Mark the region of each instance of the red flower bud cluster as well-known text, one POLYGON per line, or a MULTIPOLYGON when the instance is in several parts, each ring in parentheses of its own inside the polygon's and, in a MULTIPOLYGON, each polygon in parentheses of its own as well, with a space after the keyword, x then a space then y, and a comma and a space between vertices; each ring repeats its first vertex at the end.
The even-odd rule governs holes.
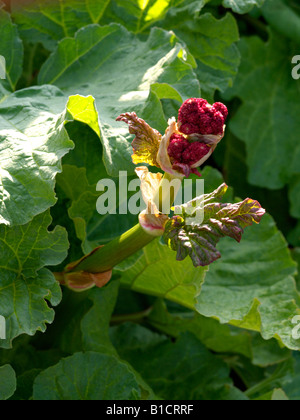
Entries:
POLYGON ((199 98, 192 98, 184 102, 179 111, 178 120, 178 127, 177 131, 171 135, 167 152, 171 160, 172 168, 188 176, 190 172, 198 173, 195 168, 205 161, 212 153, 224 134, 224 127, 226 119, 228 115, 228 111, 225 105, 221 103, 217 103, 210 105, 206 100, 199 98))
POLYGON ((224 125, 228 115, 227 107, 223 104, 218 102, 211 106, 206 100, 199 98, 192 98, 184 102, 179 111, 178 124, 180 132, 186 135, 196 134, 205 135, 222 135, 224 130, 224 125))
POLYGON ((170 140, 170 143, 168 149, 168 153, 171 158, 173 158, 175 163, 182 163, 191 166, 198 162, 205 156, 209 153, 210 147, 203 143, 195 142, 191 143, 183 136, 179 134, 173 134, 170 140))

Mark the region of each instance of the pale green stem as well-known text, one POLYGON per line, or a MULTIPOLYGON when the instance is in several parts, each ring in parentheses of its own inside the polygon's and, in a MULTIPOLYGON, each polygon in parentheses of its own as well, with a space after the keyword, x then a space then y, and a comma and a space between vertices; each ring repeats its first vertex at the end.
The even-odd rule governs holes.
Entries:
MULTIPOLYGON (((80 271, 92 273, 100 273, 112 270, 117 265, 143 248, 156 238, 145 231, 139 223, 131 229, 109 243, 103 247, 96 249, 77 263, 71 264, 67 267, 67 271, 72 272, 78 272, 80 271)), ((177 193, 176 188, 171 188, 170 193, 166 187, 165 189, 160 187, 157 193, 156 199, 159 203, 159 208, 168 209, 169 213, 177 193)), ((166 180, 170 182, 176 178, 166 173, 165 174, 162 183, 166 180)))

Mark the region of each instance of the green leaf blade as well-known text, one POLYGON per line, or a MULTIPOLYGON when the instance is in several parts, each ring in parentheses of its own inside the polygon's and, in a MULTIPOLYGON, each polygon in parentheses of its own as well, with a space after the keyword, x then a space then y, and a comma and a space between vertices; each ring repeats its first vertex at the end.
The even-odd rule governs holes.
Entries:
POLYGON ((17 385, 16 376, 15 372, 11 366, 9 365, 5 365, 1 367, 0 368, 0 400, 6 400, 12 396, 15 393, 17 385))
POLYGON ((290 349, 299 349, 300 345, 299 340, 295 340, 292 335, 293 327, 292 320, 299 311, 300 301, 294 278, 296 271, 296 265, 292 260, 285 241, 283 237, 277 230, 273 220, 270 216, 265 216, 260 225, 248 229, 240 245, 225 239, 220 244, 220 250, 222 254, 222 259, 212 265, 207 276, 196 306, 197 311, 204 316, 215 317, 222 323, 229 323, 239 327, 261 332, 264 339, 268 340, 274 337, 290 349), (222 299, 215 298, 222 295, 222 299))
POLYGON ((34 385, 34 400, 114 400, 134 400, 141 397, 141 392, 133 374, 125 363, 119 361, 115 356, 92 352, 77 353, 66 359, 62 359, 59 364, 44 371, 36 379, 34 385))
POLYGON ((225 400, 234 397, 238 399, 246 399, 241 392, 234 388, 229 377, 229 370, 225 363, 212 355, 195 336, 189 333, 182 334, 175 342, 171 342, 166 336, 156 334, 139 325, 129 324, 124 324, 118 327, 113 328, 111 332, 112 340, 122 358, 130 362, 155 391, 159 397, 168 400, 207 400, 214 399, 225 400), (218 381, 211 381, 211 377, 216 377, 218 381))
POLYGON ((262 7, 265 1, 266 0, 223 0, 223 3, 224 7, 230 8, 235 12, 240 14, 244 14, 249 12, 255 7, 262 7))
MULTIPOLYGON (((188 62, 186 50, 179 44, 179 40, 172 33, 156 28, 152 30, 147 40, 143 42, 120 25, 112 24, 108 26, 90 25, 78 31, 73 39, 68 38, 62 41, 43 66, 39 76, 39 83, 54 83, 64 91, 66 96, 78 95, 87 96, 92 92, 95 99, 95 109, 80 120, 89 124, 93 121, 93 129, 101 136, 101 140, 104 150, 104 161, 108 174, 115 177, 119 175, 119 170, 126 170, 133 175, 134 169, 131 159, 131 137, 126 128, 115 120, 122 113, 133 110, 143 118, 157 99, 160 107, 160 99, 173 98, 175 89, 182 101, 190 97, 191 90, 196 96, 200 95, 199 83, 194 73, 192 65, 188 62), (158 85, 168 84, 174 89, 157 89, 158 85), (98 111, 97 119, 92 115, 98 111), (151 88, 154 84, 155 95, 151 88)), ((150 114, 146 122, 163 132, 168 124, 162 108, 158 109, 158 115, 154 116, 150 114)), ((72 107, 69 105, 69 112, 73 114, 72 107)))
POLYGON ((2 1, 0 4, 0 54, 5 60, 5 68, 2 67, 4 63, 1 59, 0 66, 0 84, 6 89, 10 91, 15 91, 17 83, 21 75, 23 67, 23 58, 24 50, 22 41, 19 37, 17 27, 12 22, 10 15, 5 10, 4 12, 2 1), (5 75, 5 79, 1 81, 3 73, 5 75))
POLYGON ((56 173, 61 172, 61 158, 73 147, 73 143, 69 138, 64 128, 65 114, 65 100, 58 89, 50 86, 26 89, 12 94, 0 103, 0 147, 1 185, 0 208, 0 223, 8 225, 19 225, 28 223, 35 216, 45 211, 56 202, 54 191, 56 173))
POLYGON ((1 291, 0 312, 6 321, 6 340, 1 340, 0 347, 9 348, 13 339, 21 334, 34 335, 37 330, 45 331, 47 323, 51 323, 54 318, 54 311, 46 304, 47 299, 54 307, 61 301, 61 289, 51 272, 44 267, 48 265, 56 265, 63 261, 67 254, 68 244, 66 231, 59 226, 51 233, 47 229, 51 222, 51 218, 48 211, 38 216, 26 225, 13 228, 9 228, 0 225, 1 238, 0 245, 1 250, 0 265, 0 287, 1 291))

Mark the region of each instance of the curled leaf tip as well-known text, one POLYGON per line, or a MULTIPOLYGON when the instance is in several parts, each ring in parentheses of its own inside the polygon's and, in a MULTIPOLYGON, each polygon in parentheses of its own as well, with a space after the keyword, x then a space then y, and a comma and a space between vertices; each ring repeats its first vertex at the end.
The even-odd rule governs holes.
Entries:
POLYGON ((130 134, 134 134, 135 138, 132 143, 133 152, 132 159, 134 164, 147 163, 152 166, 159 166, 157 160, 157 154, 159 149, 159 145, 162 137, 160 133, 156 130, 152 128, 142 119, 137 116, 133 111, 132 113, 125 113, 120 115, 116 120, 124 122, 129 125, 129 130, 130 134))
POLYGON ((81 271, 75 272, 71 272, 57 273, 56 276, 60 283, 61 284, 76 292, 82 292, 90 289, 96 286, 96 287, 100 288, 105 286, 111 279, 112 275, 112 270, 106 272, 100 273, 92 273, 81 271))
POLYGON ((136 167, 136 172, 141 181, 141 190, 144 201, 147 207, 139 216, 139 222, 143 229, 148 233, 153 236, 162 236, 164 232, 164 228, 166 223, 169 218, 165 214, 160 213, 155 202, 154 197, 158 190, 161 183, 163 177, 161 173, 150 173, 147 167, 136 167))

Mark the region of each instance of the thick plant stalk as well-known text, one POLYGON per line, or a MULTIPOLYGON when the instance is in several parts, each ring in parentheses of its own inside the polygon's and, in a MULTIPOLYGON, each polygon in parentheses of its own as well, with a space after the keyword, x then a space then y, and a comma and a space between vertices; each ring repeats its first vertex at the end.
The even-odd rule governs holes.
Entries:
POLYGON ((103 247, 97 248, 90 254, 83 258, 79 261, 71 264, 67 267, 67 271, 77 272, 82 271, 93 273, 102 273, 113 269, 117 265, 147 245, 156 238, 155 237, 145 232, 141 226, 138 223, 136 226, 112 241, 103 247))
POLYGON ((72 263, 67 266, 64 272, 54 274, 57 280, 63 285, 76 292, 81 292, 89 289, 95 286, 102 287, 106 285, 110 280, 112 276, 112 271, 114 267, 144 247, 156 238, 149 234, 138 224, 137 225, 105 246, 98 247, 91 253, 80 260, 72 263))
MULTIPOLYGON (((145 231, 139 223, 137 225, 112 241, 105 246, 97 248, 88 255, 82 258, 80 261, 69 264, 66 269, 67 272, 79 272, 81 271, 95 274, 112 270, 117 265, 147 245, 157 237, 150 234, 145 231)), ((171 181, 175 178, 165 173, 157 192, 157 199, 161 208, 170 210, 173 204, 178 191, 177 192, 173 187, 168 195, 167 188, 161 186, 167 181, 171 181)))
MULTIPOLYGON (((157 235, 152 234, 145 230, 140 223, 131 229, 104 246, 100 246, 80 260, 72 263, 67 266, 64 272, 60 273, 55 273, 55 276, 60 283, 75 291, 83 291, 95 286, 102 287, 111 279, 113 268, 146 246, 155 239, 157 235)), ((164 184, 167 181, 172 181, 173 177, 168 174, 165 174, 157 191, 154 198, 159 201, 159 207, 170 210, 178 191, 177 192, 173 187, 169 193, 164 184)))

